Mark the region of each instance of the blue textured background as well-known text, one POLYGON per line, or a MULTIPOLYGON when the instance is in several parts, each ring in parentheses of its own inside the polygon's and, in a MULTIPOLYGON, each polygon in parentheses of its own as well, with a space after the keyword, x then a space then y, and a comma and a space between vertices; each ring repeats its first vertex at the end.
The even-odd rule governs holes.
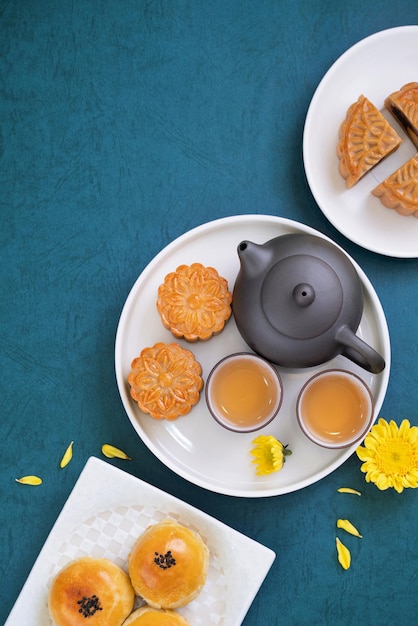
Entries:
POLYGON ((253 501, 209 493, 183 480, 160 463, 136 436, 123 410, 115 382, 113 359, 116 327, 126 296, 140 272, 160 249, 188 229, 215 218, 242 213, 267 213, 291 218, 317 228, 342 245, 360 264, 376 288, 388 319, 393 353, 391 380, 381 415, 399 421, 406 416, 417 425, 417 261, 385 258, 357 247, 338 233, 321 214, 307 187, 302 161, 302 136, 305 116, 315 88, 331 64, 354 43, 378 30, 418 22, 417 0, 332 2, 324 0, 102 1, 0 0, 0 213, 1 267, 0 336, 0 492, 1 496, 0 623, 6 618, 52 526, 89 455, 99 453, 103 441, 114 442, 134 456, 129 465, 111 462, 196 506, 277 551, 277 559, 244 621, 245 626, 271 624, 283 626, 332 625, 405 626, 416 623, 418 582, 417 492, 411 489, 400 495, 365 484, 356 456, 321 482, 290 495, 253 501), (347 542, 353 551, 353 567, 345 573, 336 562, 334 543, 336 517, 360 520, 364 540, 347 542), (77 454, 57 481, 56 464, 71 439, 77 439, 77 454), (13 480, 29 471, 44 477, 42 488, 23 488, 13 480), (362 489, 363 498, 341 498, 335 490, 344 484, 362 489))

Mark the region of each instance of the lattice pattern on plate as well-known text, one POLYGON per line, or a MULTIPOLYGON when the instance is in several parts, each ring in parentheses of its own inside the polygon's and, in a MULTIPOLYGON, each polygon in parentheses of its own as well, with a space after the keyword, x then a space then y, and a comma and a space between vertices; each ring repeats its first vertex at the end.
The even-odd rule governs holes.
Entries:
MULTIPOLYGON (((82 524, 78 525, 62 544, 57 552, 55 561, 51 565, 51 573, 50 580, 70 561, 76 558, 87 556, 102 558, 108 558, 126 570, 128 555, 136 539, 149 525, 157 523, 168 517, 173 519, 200 533, 210 551, 210 561, 206 585, 196 599, 188 605, 178 610, 193 626, 222 626, 225 609, 227 587, 225 574, 220 560, 215 548, 199 529, 184 520, 174 512, 160 510, 154 507, 139 504, 130 506, 119 506, 115 508, 104 510, 85 520, 82 524)), ((139 597, 135 606, 142 605, 142 601, 139 597)))

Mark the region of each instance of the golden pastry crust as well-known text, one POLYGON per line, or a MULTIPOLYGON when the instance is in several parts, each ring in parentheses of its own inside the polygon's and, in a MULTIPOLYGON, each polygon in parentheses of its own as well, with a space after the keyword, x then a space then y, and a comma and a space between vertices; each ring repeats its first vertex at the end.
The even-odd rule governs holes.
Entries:
POLYGON ((385 106, 397 120, 409 136, 417 149, 418 147, 418 82, 411 82, 404 85, 400 90, 389 95, 384 102, 385 106))
POLYGON ((54 579, 51 586, 48 599, 49 610, 52 618, 58 626, 84 626, 87 622, 93 626, 121 626, 133 609, 135 594, 128 575, 119 567, 108 559, 87 557, 82 557, 71 562, 60 571, 54 579))
POLYGON ((152 418, 159 420, 164 419, 173 420, 182 415, 186 415, 199 400, 203 382, 201 375, 202 369, 200 364, 196 360, 192 352, 183 348, 177 343, 166 344, 158 341, 154 346, 145 348, 141 351, 140 356, 132 360, 131 371, 128 377, 131 397, 135 400, 142 411, 150 414, 152 418))
POLYGON ((158 290, 157 308, 164 326, 169 329, 174 336, 189 341, 206 340, 220 332, 231 315, 231 309, 232 295, 228 288, 227 280, 219 275, 216 269, 210 267, 206 267, 199 263, 194 263, 190 265, 180 265, 175 271, 168 274, 158 290))
POLYGON ((209 551, 199 534, 170 519, 166 519, 147 528, 137 540, 128 558, 128 568, 133 587, 138 595, 142 597, 149 606, 156 608, 174 609, 186 605, 198 596, 206 581, 209 562, 209 551))
POLYGON ((407 216, 412 215, 418 219, 418 155, 415 155, 393 173, 372 191, 373 195, 379 198, 384 205, 388 208, 393 209, 402 215, 407 216))
POLYGON ((123 626, 190 626, 187 620, 177 612, 170 610, 155 609, 155 608, 145 606, 138 609, 132 613, 124 623, 123 626))
POLYGON ((340 127, 337 154, 339 161, 339 172, 346 182, 346 187, 350 188, 354 185, 369 171, 398 148, 402 140, 379 111, 365 96, 361 95, 356 102, 349 107, 346 117, 340 127))

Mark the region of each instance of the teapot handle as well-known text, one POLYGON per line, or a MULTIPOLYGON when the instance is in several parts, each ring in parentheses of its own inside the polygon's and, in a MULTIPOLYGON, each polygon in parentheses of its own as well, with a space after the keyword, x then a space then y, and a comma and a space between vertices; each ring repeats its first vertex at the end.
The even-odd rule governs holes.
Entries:
POLYGON ((344 346, 342 354, 361 367, 375 374, 381 373, 385 367, 385 362, 382 356, 370 346, 356 335, 347 325, 343 325, 337 332, 336 338, 338 342, 344 346))

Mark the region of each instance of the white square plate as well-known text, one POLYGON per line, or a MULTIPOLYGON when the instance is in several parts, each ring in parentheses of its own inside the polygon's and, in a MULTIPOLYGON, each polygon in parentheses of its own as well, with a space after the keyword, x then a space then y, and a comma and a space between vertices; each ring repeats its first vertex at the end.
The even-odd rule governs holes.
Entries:
MULTIPOLYGON (((169 517, 199 532, 209 548, 211 555, 207 582, 199 596, 192 602, 178 611, 195 626, 240 626, 251 604, 275 558, 273 551, 184 502, 128 474, 104 461, 91 457, 88 461, 45 543, 11 612, 5 626, 21 626, 26 623, 35 626, 52 625, 47 606, 48 591, 52 578, 66 563, 75 558, 89 556, 109 558, 126 570, 128 555, 137 537, 150 525, 169 517)), ((142 603, 138 598, 137 607, 142 603)))

